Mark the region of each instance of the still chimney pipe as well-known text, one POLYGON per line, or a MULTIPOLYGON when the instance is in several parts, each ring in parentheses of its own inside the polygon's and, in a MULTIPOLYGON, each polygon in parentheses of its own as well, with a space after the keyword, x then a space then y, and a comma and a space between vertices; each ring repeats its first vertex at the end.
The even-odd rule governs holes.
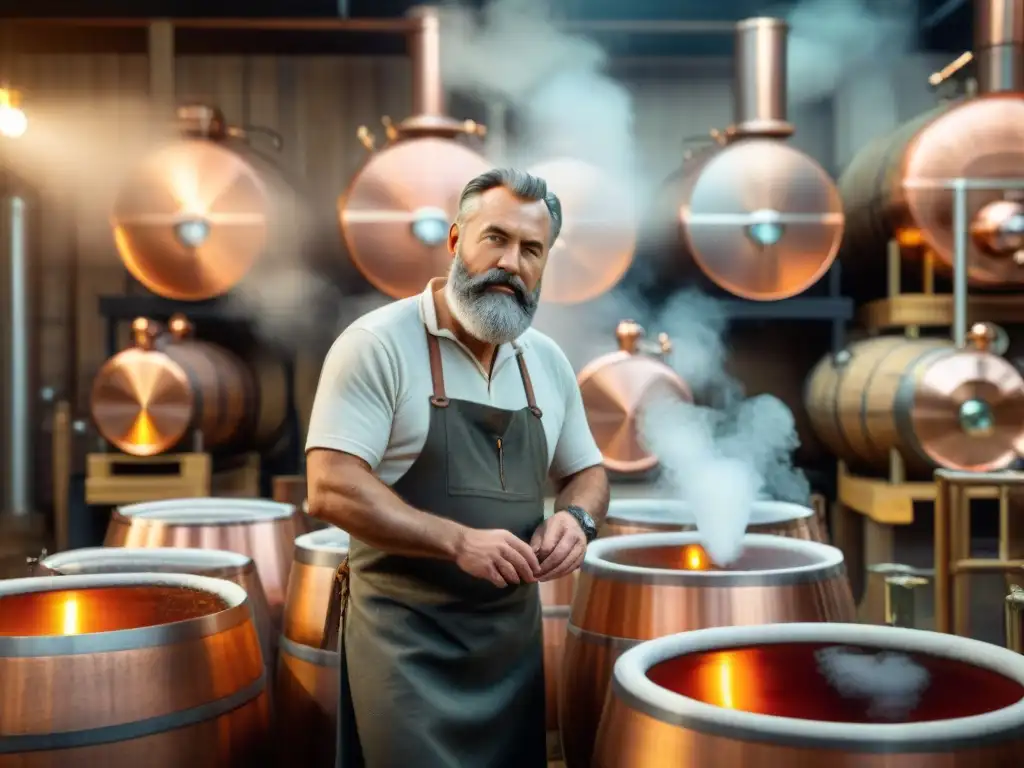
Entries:
POLYGON ((980 93, 1010 92, 1024 90, 1024 2, 1020 0, 976 0, 974 19, 974 45, 975 75, 980 93))
POLYGON ((417 27, 411 34, 409 44, 412 62, 413 96, 413 114, 417 116, 423 115, 440 116, 445 115, 445 97, 441 74, 440 14, 438 8, 433 6, 418 6, 409 10, 408 15, 419 22, 417 27))
POLYGON ((729 133, 738 136, 789 137, 795 130, 787 119, 787 39, 789 28, 785 21, 775 18, 760 17, 743 20, 737 23, 736 36, 734 87, 734 125, 729 133))

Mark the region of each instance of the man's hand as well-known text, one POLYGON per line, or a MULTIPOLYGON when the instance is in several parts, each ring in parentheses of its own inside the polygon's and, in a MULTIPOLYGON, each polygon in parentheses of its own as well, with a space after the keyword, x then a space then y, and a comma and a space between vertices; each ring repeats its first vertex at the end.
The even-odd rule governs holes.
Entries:
POLYGON ((531 540, 531 545, 540 563, 538 581, 548 581, 556 579, 573 572, 582 565, 587 545, 586 537, 578 522, 568 512, 560 511, 551 516, 538 527, 531 540))
POLYGON ((511 584, 531 583, 536 581, 540 568, 537 556, 530 546, 509 531, 502 529, 484 530, 466 529, 461 535, 457 545, 455 562, 460 569, 472 576, 490 581, 497 587, 505 587, 511 584))

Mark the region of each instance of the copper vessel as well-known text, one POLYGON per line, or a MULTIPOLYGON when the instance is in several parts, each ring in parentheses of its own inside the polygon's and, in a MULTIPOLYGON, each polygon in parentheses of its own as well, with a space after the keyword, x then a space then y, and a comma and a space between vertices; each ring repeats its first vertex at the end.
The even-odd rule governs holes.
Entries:
POLYGON ((546 180, 549 191, 557 195, 562 205, 562 228, 558 238, 551 248, 544 272, 542 300, 563 304, 574 304, 592 300, 614 288, 627 272, 633 260, 637 237, 633 200, 626 186, 597 167, 578 160, 566 158, 548 161, 529 168, 528 173, 546 180))
POLYGON ((342 235, 352 262, 375 288, 393 298, 405 298, 419 293, 431 278, 446 275, 452 258, 447 247, 449 228, 456 215, 461 192, 466 183, 491 167, 476 150, 458 140, 483 136, 486 128, 472 121, 458 121, 446 116, 440 61, 440 21, 437 7, 416 7, 409 12, 420 22, 411 40, 414 94, 413 115, 395 126, 385 117, 386 144, 378 150, 374 136, 364 127, 359 129, 359 137, 372 154, 339 200, 338 209, 342 235))
POLYGON ((338 528, 328 528, 300 536, 294 541, 294 556, 288 581, 276 681, 276 722, 283 747, 278 756, 280 766, 301 765, 316 768, 333 768, 335 761, 339 673, 339 655, 336 649, 322 649, 325 626, 337 570, 348 557, 349 535, 338 528))
MULTIPOLYGON (((839 182, 847 217, 847 236, 843 244, 843 260, 854 268, 884 261, 887 241, 896 240, 904 256, 933 256, 930 262, 950 273, 952 269, 954 246, 954 195, 945 185, 956 178, 1018 181, 1024 174, 1024 6, 1014 0, 975 0, 974 59, 979 96, 945 104, 903 125, 866 147, 852 159, 839 182)), ((967 258, 969 283, 981 287, 1024 283, 1024 210, 1018 189, 975 189, 966 194, 968 227, 967 258)), ((879 286, 877 269, 872 282, 879 286)), ((865 284, 872 278, 864 273, 865 284)))
POLYGON ((208 498, 153 501, 123 506, 113 511, 104 544, 109 547, 144 548, 181 547, 231 551, 250 557, 255 564, 264 588, 272 622, 275 628, 280 627, 293 544, 296 537, 302 530, 301 518, 293 506, 261 499, 208 498))
POLYGON ((682 250, 677 261, 694 264, 716 285, 734 295, 753 300, 778 300, 798 295, 812 286, 829 270, 837 254, 845 223, 838 190, 823 168, 810 157, 783 142, 794 131, 786 116, 786 57, 788 26, 779 18, 753 18, 738 22, 736 37, 735 123, 725 133, 714 133, 718 146, 694 153, 665 191, 678 203, 677 211, 682 235, 682 250))
POLYGON ((36 564, 40 575, 69 575, 153 573, 169 573, 190 574, 226 580, 237 584, 246 590, 265 663, 269 666, 275 657, 276 644, 273 637, 268 604, 260 578, 251 557, 234 552, 216 550, 177 548, 129 549, 117 547, 93 547, 66 551, 43 558, 36 564))
POLYGON ((279 244, 295 254, 295 194, 270 159, 247 144, 251 133, 268 133, 280 148, 280 138, 265 129, 228 126, 219 108, 203 105, 185 105, 176 110, 180 138, 152 153, 126 181, 117 199, 111 221, 118 253, 130 274, 152 292, 170 299, 192 301, 208 299, 224 294, 240 282, 271 245, 279 244))
POLYGON ((661 358, 671 350, 671 342, 666 334, 661 334, 654 349, 643 341, 644 329, 631 319, 618 323, 616 331, 619 350, 594 359, 579 372, 578 380, 590 428, 601 450, 605 467, 616 473, 634 475, 650 471, 658 465, 658 459, 641 444, 638 434, 638 422, 645 408, 660 397, 692 402, 693 398, 688 385, 661 358))
POLYGON ((589 546, 580 577, 569 623, 559 710, 563 750, 567 768, 586 768, 590 766, 602 708, 614 664, 624 651, 652 638, 714 626, 811 621, 854 621, 855 608, 843 565, 843 555, 838 549, 815 542, 755 534, 745 536, 743 556, 727 569, 716 569, 710 562, 696 533, 656 533, 600 539, 589 546))
POLYGON ((893 451, 901 457, 908 474, 928 478, 935 467, 976 471, 996 470, 1011 466, 1024 444, 1024 379, 1008 361, 978 346, 983 341, 974 337, 975 348, 957 349, 946 339, 915 339, 894 336, 875 338, 851 344, 845 351, 824 358, 812 372, 806 387, 806 406, 812 425, 821 440, 853 469, 868 471, 887 469, 893 451))
POLYGON ((973 640, 911 629, 843 624, 789 624, 715 629, 675 635, 646 643, 624 654, 616 666, 593 764, 593 768, 647 768, 655 764, 692 768, 726 765, 732 768, 923 768, 966 768, 972 766, 1011 768, 1024 762, 1024 659, 1010 651, 973 640))
MULTIPOLYGON (((608 537, 646 533, 659 533, 689 531, 695 530, 696 525, 691 507, 686 503, 664 499, 612 500, 600 532, 600 537, 608 537)), ((775 535, 824 543, 828 543, 826 533, 813 509, 801 505, 777 501, 764 500, 755 502, 747 529, 749 533, 775 535)))
POLYGON ((61 766, 145 766, 149 768, 243 768, 266 765, 270 717, 262 656, 245 589, 227 581, 192 575, 119 573, 0 580, 0 683, 4 688, 0 719, 0 768, 45 768, 61 766))
POLYGON ((542 607, 546 719, 547 723, 548 757, 550 761, 560 760, 562 755, 560 735, 558 729, 558 691, 561 679, 566 635, 570 611, 577 579, 577 573, 573 573, 555 580, 539 584, 542 607))
POLYGON ((90 400, 91 415, 100 435, 122 452, 136 456, 152 456, 183 447, 202 450, 252 449, 272 445, 281 435, 287 419, 287 373, 284 364, 268 354, 256 354, 245 360, 223 346, 192 338, 192 325, 181 315, 171 318, 166 334, 156 323, 141 317, 133 322, 133 346, 111 357, 100 369, 93 382, 90 400))

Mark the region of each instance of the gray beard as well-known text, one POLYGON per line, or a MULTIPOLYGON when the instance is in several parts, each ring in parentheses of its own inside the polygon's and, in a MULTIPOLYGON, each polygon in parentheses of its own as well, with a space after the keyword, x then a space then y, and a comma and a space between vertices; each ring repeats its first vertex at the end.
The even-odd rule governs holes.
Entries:
POLYGON ((511 342, 519 337, 530 327, 539 302, 540 285, 530 294, 521 279, 496 269, 474 276, 469 273, 458 251, 456 251, 445 289, 445 297, 453 317, 471 336, 489 344, 498 345, 511 342), (485 290, 490 285, 506 285, 516 291, 516 296, 485 290))

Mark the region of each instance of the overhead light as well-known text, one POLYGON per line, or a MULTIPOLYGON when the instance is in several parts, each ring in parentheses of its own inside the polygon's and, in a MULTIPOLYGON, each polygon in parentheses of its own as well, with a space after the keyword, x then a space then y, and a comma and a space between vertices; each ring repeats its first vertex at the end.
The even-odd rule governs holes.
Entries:
POLYGON ((0 91, 0 135, 9 138, 20 138, 28 128, 28 121, 24 112, 21 108, 21 96, 19 92, 13 89, 2 87, 0 91))

